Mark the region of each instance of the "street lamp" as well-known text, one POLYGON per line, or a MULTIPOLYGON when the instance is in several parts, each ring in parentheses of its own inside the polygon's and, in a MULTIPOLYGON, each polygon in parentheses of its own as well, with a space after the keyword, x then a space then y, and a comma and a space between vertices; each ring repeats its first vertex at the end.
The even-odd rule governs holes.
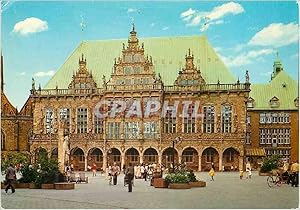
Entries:
POLYGON ((182 141, 182 137, 176 137, 175 140, 172 141, 173 145, 172 143, 173 153, 173 165, 172 170, 174 174, 175 171, 175 142, 176 144, 181 142, 182 141))

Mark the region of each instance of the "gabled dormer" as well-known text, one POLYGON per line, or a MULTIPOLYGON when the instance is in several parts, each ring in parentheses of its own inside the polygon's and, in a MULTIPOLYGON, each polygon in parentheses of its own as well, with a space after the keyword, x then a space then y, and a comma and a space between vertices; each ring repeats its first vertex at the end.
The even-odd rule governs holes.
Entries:
POLYGON ((270 98, 269 104, 271 108, 278 108, 280 105, 279 99, 275 96, 271 99, 270 98))
POLYGON ((85 59, 83 53, 81 58, 79 58, 79 69, 75 72, 77 73, 73 74, 72 80, 68 87, 70 89, 87 89, 96 88, 97 86, 93 78, 92 74, 89 73, 86 66, 87 64, 86 57, 85 59))
POLYGON ((247 108, 254 108, 255 104, 255 100, 251 97, 249 97, 247 101, 247 108))
POLYGON ((179 74, 176 80, 175 81, 175 85, 182 86, 198 86, 201 84, 205 84, 205 80, 202 78, 200 70, 195 67, 194 62, 194 55, 192 54, 191 53, 190 49, 188 49, 188 55, 185 56, 186 63, 184 68, 181 68, 183 69, 179 71, 179 74))
POLYGON ((128 39, 127 47, 124 42, 123 45, 122 52, 121 56, 116 59, 113 67, 113 71, 111 76, 111 80, 106 84, 111 85, 143 85, 152 84, 160 81, 160 79, 155 77, 154 67, 153 66, 152 57, 147 55, 146 57, 144 54, 144 44, 139 45, 139 40, 136 33, 134 23, 128 39))

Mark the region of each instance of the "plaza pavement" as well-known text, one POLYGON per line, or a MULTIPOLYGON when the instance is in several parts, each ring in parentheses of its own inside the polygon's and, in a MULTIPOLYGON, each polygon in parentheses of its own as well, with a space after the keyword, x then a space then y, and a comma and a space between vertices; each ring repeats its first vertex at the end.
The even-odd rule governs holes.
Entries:
POLYGON ((214 208, 239 208, 279 208, 283 209, 288 208, 297 208, 299 205, 299 192, 297 188, 286 185, 278 187, 269 188, 266 181, 267 177, 259 176, 255 171, 251 179, 246 179, 240 180, 238 172, 216 172, 215 181, 211 181, 207 172, 200 172, 196 174, 199 179, 207 182, 206 188, 195 188, 184 190, 160 189, 149 186, 149 181, 146 182, 140 179, 135 181, 132 194, 127 192, 127 187, 123 187, 123 175, 118 176, 118 186, 109 186, 107 181, 104 176, 100 176, 92 177, 92 174, 88 172, 89 180, 89 184, 76 184, 75 190, 67 190, 63 191, 53 190, 31 189, 19 189, 12 195, 10 189, 7 195, 3 188, 1 191, 1 206, 4 208, 27 209, 33 208, 40 209, 50 208, 73 209, 98 208, 111 209, 144 208, 151 209, 156 208, 173 209, 182 208, 186 209, 201 208, 209 209, 214 208))

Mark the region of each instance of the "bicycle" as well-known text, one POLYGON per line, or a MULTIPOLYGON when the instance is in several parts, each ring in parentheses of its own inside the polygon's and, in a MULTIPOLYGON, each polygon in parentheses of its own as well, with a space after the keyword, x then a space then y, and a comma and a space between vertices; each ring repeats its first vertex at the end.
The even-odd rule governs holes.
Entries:
POLYGON ((268 176, 267 181, 268 186, 271 187, 275 186, 276 184, 279 188, 281 186, 283 182, 282 181, 279 174, 277 173, 276 175, 272 175, 272 174, 268 176))

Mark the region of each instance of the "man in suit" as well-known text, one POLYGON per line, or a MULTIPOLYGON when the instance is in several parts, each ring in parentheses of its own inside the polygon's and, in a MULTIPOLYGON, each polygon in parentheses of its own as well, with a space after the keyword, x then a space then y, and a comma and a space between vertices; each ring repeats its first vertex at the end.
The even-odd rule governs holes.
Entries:
POLYGON ((6 177, 7 185, 5 191, 7 193, 8 189, 12 188, 11 189, 13 194, 15 191, 15 190, 12 184, 14 183, 12 182, 16 180, 16 171, 11 163, 10 165, 6 171, 6 177))

